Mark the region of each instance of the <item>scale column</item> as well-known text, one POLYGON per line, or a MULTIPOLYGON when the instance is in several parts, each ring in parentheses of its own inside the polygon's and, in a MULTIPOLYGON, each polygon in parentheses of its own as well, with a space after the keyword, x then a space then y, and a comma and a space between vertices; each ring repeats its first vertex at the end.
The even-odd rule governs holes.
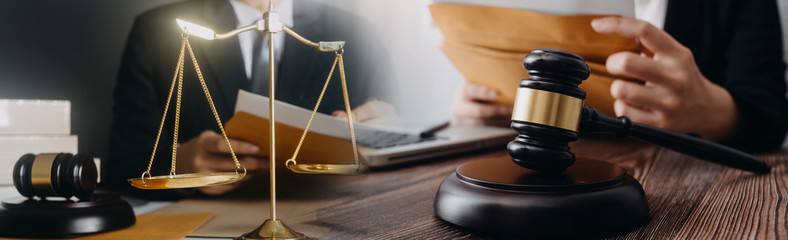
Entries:
POLYGON ((282 30, 283 26, 279 20, 279 14, 273 11, 272 1, 269 1, 269 7, 268 12, 264 13, 263 20, 263 30, 266 31, 269 38, 268 44, 269 62, 269 134, 270 132, 269 141, 270 157, 269 161, 270 167, 270 220, 276 220, 276 186, 275 165, 276 163, 275 144, 276 139, 275 128, 275 52, 274 35, 282 30))

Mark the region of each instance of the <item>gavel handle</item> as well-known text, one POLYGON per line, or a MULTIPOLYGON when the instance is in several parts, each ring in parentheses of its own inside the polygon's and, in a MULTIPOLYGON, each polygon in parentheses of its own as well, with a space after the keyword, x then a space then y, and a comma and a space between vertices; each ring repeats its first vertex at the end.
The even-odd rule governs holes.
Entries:
POLYGON ((647 141, 676 151, 702 159, 728 166, 761 174, 770 173, 771 167, 765 161, 757 157, 726 146, 699 138, 633 122, 629 118, 624 116, 616 118, 605 115, 590 107, 584 106, 581 117, 580 127, 579 131, 584 133, 595 132, 600 132, 615 133, 618 137, 623 138, 629 136, 647 141))

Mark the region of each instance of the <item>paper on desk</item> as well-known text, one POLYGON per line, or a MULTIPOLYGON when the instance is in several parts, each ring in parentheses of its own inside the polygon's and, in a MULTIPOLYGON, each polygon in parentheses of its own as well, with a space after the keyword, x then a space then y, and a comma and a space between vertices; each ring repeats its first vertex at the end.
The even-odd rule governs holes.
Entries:
POLYGON ((127 228, 115 231, 74 238, 74 240, 133 240, 146 239, 169 240, 181 240, 211 218, 215 214, 211 213, 192 213, 165 215, 146 215, 138 216, 135 225, 127 228))
POLYGON ((635 18, 635 8, 633 0, 539 0, 434 0, 435 3, 474 5, 492 6, 499 7, 529 10, 543 13, 559 15, 617 15, 635 18))

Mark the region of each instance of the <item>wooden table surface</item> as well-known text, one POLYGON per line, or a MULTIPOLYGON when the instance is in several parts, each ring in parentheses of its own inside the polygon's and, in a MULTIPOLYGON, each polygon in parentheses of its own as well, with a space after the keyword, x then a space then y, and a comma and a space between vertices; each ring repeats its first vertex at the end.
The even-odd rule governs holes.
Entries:
MULTIPOLYGON (((573 152, 578 156, 608 161, 622 166, 641 183, 645 191, 650 209, 650 218, 647 224, 623 234, 608 237, 612 239, 676 238, 681 239, 788 239, 788 202, 787 151, 759 155, 773 167, 771 174, 757 175, 693 158, 647 143, 631 140, 627 141, 596 137, 592 139, 583 139, 571 145, 573 152)), ((290 201, 302 201, 306 198, 322 201, 315 207, 316 217, 309 222, 329 229, 319 237, 323 239, 482 239, 495 237, 460 229, 435 217, 433 209, 433 200, 440 183, 460 164, 477 159, 506 155, 505 150, 492 150, 484 152, 444 158, 411 166, 380 170, 365 175, 348 177, 334 176, 283 177, 279 201, 286 204, 290 201)))

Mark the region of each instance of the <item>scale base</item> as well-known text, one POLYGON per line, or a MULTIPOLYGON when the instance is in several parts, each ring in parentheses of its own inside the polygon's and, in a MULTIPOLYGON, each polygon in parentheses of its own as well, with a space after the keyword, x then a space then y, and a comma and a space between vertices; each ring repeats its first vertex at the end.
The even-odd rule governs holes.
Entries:
POLYGON ((109 194, 94 194, 91 201, 77 202, 66 200, 40 200, 21 197, 3 200, 2 205, 4 209, 0 209, 0 236, 16 238, 71 238, 84 235, 121 229, 133 225, 136 219, 131 206, 117 195, 109 194))
POLYGON ((239 240, 262 239, 271 240, 275 239, 280 240, 292 240, 310 239, 305 235, 294 230, 285 225, 280 219, 270 220, 272 219, 267 219, 263 224, 256 229, 251 232, 245 234, 241 236, 234 238, 234 240, 239 240))
POLYGON ((467 229, 511 237, 586 237, 605 236, 625 231, 644 223, 648 220, 649 211, 644 192, 640 184, 620 167, 606 162, 587 159, 577 159, 574 165, 559 173, 548 173, 538 172, 518 166, 507 157, 501 157, 474 161, 462 165, 444 180, 439 189, 434 204, 435 213, 441 219, 467 229))

